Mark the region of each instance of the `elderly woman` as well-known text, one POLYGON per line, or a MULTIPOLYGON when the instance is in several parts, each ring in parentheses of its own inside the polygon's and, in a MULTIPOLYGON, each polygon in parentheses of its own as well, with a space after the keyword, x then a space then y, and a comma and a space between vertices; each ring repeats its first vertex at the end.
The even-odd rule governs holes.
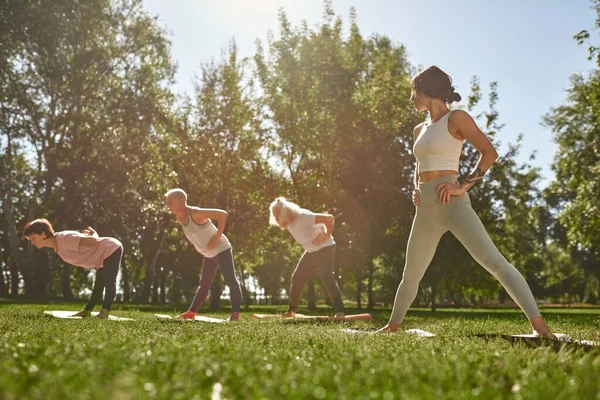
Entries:
POLYGON ((211 284, 219 268, 225 279, 226 283, 229 287, 232 309, 230 320, 235 321, 240 320, 241 296, 241 288, 236 276, 231 243, 223 233, 225 229, 228 215, 226 211, 219 209, 202 208, 188 205, 186 192, 179 188, 175 188, 168 191, 165 195, 166 206, 175 217, 178 224, 180 224, 186 237, 203 257, 202 269, 200 283, 195 296, 188 310, 179 316, 180 319, 195 319, 196 313, 206 300, 211 284), (218 228, 213 224, 212 219, 217 220, 218 228))
POLYGON ((344 319, 344 307, 340 291, 334 276, 334 265, 336 246, 332 233, 335 218, 331 215, 323 213, 314 213, 299 206, 283 197, 279 197, 270 204, 270 224, 289 231, 297 242, 302 245, 305 251, 298 263, 296 268, 292 275, 288 309, 284 316, 295 317, 303 289, 307 281, 317 270, 335 308, 335 318, 344 319))

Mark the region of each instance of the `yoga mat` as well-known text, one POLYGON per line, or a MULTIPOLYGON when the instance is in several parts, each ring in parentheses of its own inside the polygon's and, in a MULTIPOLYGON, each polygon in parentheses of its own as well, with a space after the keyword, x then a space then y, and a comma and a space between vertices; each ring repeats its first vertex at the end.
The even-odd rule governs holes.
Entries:
MULTIPOLYGON (((193 321, 194 322, 220 323, 225 323, 230 321, 226 319, 221 319, 209 317, 204 316, 196 315, 194 320, 193 321)), ((176 318, 169 315, 163 314, 153 314, 157 317, 163 319, 167 319, 175 321, 191 321, 193 320, 187 319, 185 320, 176 318)))
MULTIPOLYGON (((540 337, 536 335, 532 334, 521 334, 517 335, 502 335, 503 338, 512 342, 519 341, 526 341, 531 343, 540 344, 544 342, 554 342, 554 340, 540 337)), ((558 342, 572 343, 585 346, 600 346, 600 342, 593 341, 589 340, 577 340, 566 334, 560 333, 553 333, 557 338, 558 342)))
MULTIPOLYGON (((72 316, 79 311, 44 311, 45 314, 50 315, 57 318, 66 319, 81 319, 84 317, 72 316)), ((130 318, 119 317, 109 314, 108 319, 116 321, 134 321, 130 318)), ((90 317, 95 317, 99 312, 92 312, 90 317)), ((89 316, 85 318, 90 318, 89 316)))
POLYGON ((253 314, 251 318, 262 319, 271 319, 292 320, 333 321, 355 321, 359 320, 368 321, 372 321, 373 317, 369 314, 363 314, 347 315, 343 318, 338 318, 330 316, 312 316, 300 314, 296 314, 295 318, 288 317, 284 317, 280 314, 253 314))
MULTIPOLYGON (((430 332, 425 331, 420 329, 409 329, 404 332, 411 335, 415 335, 419 337, 435 337, 436 335, 430 332)), ((368 330, 348 329, 343 329, 343 332, 347 333, 358 334, 374 334, 377 332, 374 330, 368 330)))

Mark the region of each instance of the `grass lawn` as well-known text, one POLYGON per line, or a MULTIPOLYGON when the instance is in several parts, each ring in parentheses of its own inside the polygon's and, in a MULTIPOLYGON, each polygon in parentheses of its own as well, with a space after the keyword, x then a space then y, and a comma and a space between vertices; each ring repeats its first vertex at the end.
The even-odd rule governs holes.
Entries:
MULTIPOLYGON (((343 327, 368 328, 384 325, 390 310, 374 310, 375 324, 360 322, 350 324, 267 321, 250 320, 252 312, 278 312, 284 308, 257 307, 243 313, 241 322, 225 324, 184 323, 157 320, 151 312, 174 313, 170 307, 115 306, 112 314, 134 318, 134 322, 83 320, 63 320, 44 315, 41 310, 80 309, 77 304, 11 304, 0 302, 0 399, 276 399, 280 398, 319 399, 570 399, 600 399, 600 348, 586 351, 569 345, 557 350, 548 346, 533 348, 521 343, 513 344, 501 339, 483 339, 473 335, 485 333, 530 333, 526 318, 517 310, 440 310, 434 313, 423 310, 410 310, 403 328, 418 328, 435 333, 436 338, 422 338, 406 334, 354 335, 342 332, 343 327)), ((600 341, 600 309, 548 309, 543 311, 552 329, 582 339, 600 341)), ((210 316, 227 317, 227 310, 210 316)), ((321 309, 322 315, 331 310, 321 309)))

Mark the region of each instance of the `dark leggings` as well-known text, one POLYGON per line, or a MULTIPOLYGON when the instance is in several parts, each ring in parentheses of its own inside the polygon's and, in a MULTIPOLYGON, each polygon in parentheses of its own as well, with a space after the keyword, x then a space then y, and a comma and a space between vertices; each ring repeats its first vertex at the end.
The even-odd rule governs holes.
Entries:
POLYGON ((313 274, 318 270, 322 281, 327 291, 334 306, 336 313, 345 311, 340 291, 335 279, 333 268, 334 266, 336 246, 332 245, 323 248, 315 252, 311 253, 305 252, 301 258, 295 270, 292 275, 292 279, 290 291, 288 311, 296 312, 298 307, 304 286, 313 274))
POLYGON ((230 290, 230 296, 232 307, 232 312, 240 312, 241 302, 241 290, 240 285, 235 275, 233 256, 231 248, 220 253, 216 256, 212 258, 204 258, 202 268, 200 284, 189 310, 193 312, 197 312, 203 304, 206 299, 217 269, 220 265, 220 269, 230 290))
POLYGON ((109 311, 116 296, 116 280, 118 273, 123 252, 123 248, 119 247, 108 257, 103 262, 103 267, 98 269, 97 269, 95 281, 91 296, 85 308, 87 310, 91 311, 101 298, 105 288, 103 306, 101 307, 109 311))

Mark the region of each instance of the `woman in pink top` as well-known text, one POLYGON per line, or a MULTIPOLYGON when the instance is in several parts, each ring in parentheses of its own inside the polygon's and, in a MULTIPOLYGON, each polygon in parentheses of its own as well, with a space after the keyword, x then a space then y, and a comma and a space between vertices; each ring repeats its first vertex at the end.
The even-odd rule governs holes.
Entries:
POLYGON ((105 288, 105 294, 102 308, 97 318, 107 318, 116 294, 116 280, 123 252, 123 246, 119 240, 109 237, 99 237, 95 230, 89 227, 82 233, 75 231, 63 231, 55 233, 51 223, 42 217, 29 223, 24 228, 24 236, 35 246, 39 248, 53 248, 63 261, 76 266, 89 269, 97 269, 96 278, 92 294, 84 310, 74 315, 85 317, 89 315, 102 296, 105 288))

